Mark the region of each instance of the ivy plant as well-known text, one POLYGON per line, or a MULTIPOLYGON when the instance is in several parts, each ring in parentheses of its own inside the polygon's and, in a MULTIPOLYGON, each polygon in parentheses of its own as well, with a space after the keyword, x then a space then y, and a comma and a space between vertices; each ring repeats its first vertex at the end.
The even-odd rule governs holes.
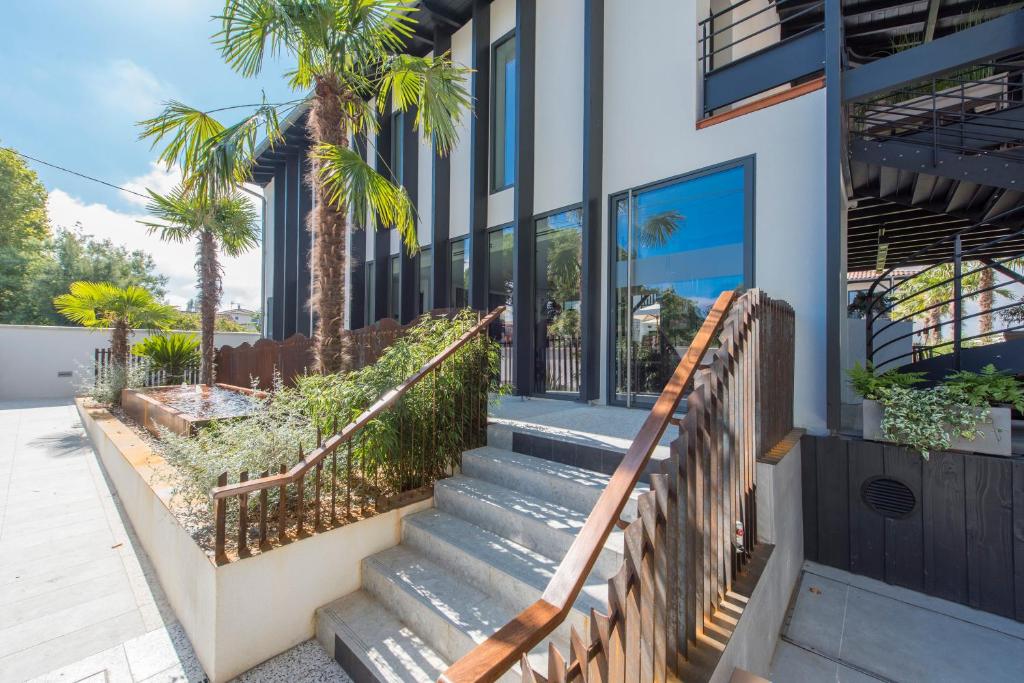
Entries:
POLYGON ((1024 412, 1024 388, 1019 380, 1010 373, 997 370, 993 364, 989 364, 978 372, 964 371, 955 372, 946 378, 945 385, 959 391, 970 405, 980 407, 1011 405, 1019 412, 1024 412))
POLYGON ((977 427, 988 419, 988 407, 980 408, 970 405, 962 391, 954 387, 940 386, 930 389, 917 389, 899 386, 891 386, 881 391, 879 401, 884 407, 881 428, 884 438, 910 447, 920 452, 926 461, 931 452, 949 449, 953 438, 957 436, 969 441, 983 435, 977 427))
POLYGON ((923 372, 901 372, 895 369, 878 374, 870 362, 863 366, 858 362, 855 366, 847 370, 849 381, 854 391, 864 399, 880 401, 886 391, 893 388, 900 388, 907 389, 925 381, 923 372))

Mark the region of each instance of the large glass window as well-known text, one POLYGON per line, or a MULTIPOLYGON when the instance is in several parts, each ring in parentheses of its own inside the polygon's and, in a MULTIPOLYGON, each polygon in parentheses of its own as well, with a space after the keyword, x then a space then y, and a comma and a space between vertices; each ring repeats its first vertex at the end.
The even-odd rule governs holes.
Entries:
POLYGON ((514 37, 510 37, 495 46, 493 64, 492 150, 491 154, 492 176, 492 190, 498 190, 512 185, 515 177, 516 116, 516 58, 514 37))
POLYGON ((470 266, 469 256, 467 252, 468 242, 467 238, 463 238, 450 242, 450 267, 449 274, 450 280, 449 301, 451 306, 455 308, 463 308, 469 306, 469 298, 468 294, 470 266))
POLYGON ((514 320, 513 309, 513 253, 514 233, 513 226, 491 230, 488 234, 488 260, 487 265, 488 287, 488 310, 492 310, 498 306, 505 306, 505 310, 497 321, 492 325, 491 336, 499 342, 501 349, 501 370, 500 381, 504 384, 512 384, 514 380, 513 333, 514 320))
POLYGON ((724 170, 701 174, 619 196, 614 200, 615 298, 615 338, 613 363, 616 401, 649 403, 661 392, 720 292, 746 283, 746 269, 747 181, 744 165, 724 170))
POLYGON ((535 387, 538 392, 553 394, 562 393, 578 393, 580 388, 580 336, 582 233, 581 209, 572 209, 537 220, 536 226, 535 285, 537 327, 535 343, 536 360, 535 387))
POLYGON ((367 325, 376 321, 376 312, 375 305, 376 305, 374 268, 375 264, 373 261, 368 261, 365 265, 365 284, 364 291, 365 297, 364 301, 366 316, 367 325))
POLYGON ((400 269, 400 259, 398 255, 391 256, 390 263, 389 302, 389 308, 388 313, 391 318, 398 320, 400 311, 401 274, 400 269))
POLYGON ((433 261, 431 247, 420 249, 416 262, 418 274, 417 279, 418 283, 417 314, 421 314, 430 310, 433 306, 433 298, 432 294, 433 286, 433 278, 432 269, 433 261))

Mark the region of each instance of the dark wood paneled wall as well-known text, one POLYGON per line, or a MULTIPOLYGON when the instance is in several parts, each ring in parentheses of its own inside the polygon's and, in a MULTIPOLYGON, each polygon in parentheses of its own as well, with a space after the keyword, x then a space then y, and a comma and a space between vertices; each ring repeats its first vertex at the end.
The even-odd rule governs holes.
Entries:
POLYGON ((1024 622, 1024 459, 949 452, 932 453, 927 462, 917 453, 899 446, 850 438, 805 436, 802 443, 802 467, 805 557, 811 560, 1024 622), (909 488, 917 502, 908 514, 897 517, 882 516, 863 501, 862 486, 876 476, 895 479, 909 488))

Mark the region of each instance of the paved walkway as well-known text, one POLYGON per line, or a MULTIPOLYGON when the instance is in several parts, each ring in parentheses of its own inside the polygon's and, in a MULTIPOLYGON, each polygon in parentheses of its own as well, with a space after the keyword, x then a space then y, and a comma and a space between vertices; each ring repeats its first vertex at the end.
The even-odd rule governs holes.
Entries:
POLYGON ((813 563, 806 563, 794 604, 778 645, 769 678, 777 683, 861 682, 894 681, 939 683, 998 682, 1018 682, 1024 680, 1024 624, 894 586, 813 563))
MULTIPOLYGON (((206 678, 182 629, 170 609, 144 551, 138 543, 70 403, 0 402, 0 681, 7 683, 35 679, 50 681, 202 681, 206 678)), ((307 642, 242 676, 244 681, 299 680, 349 680, 314 641, 307 642)))

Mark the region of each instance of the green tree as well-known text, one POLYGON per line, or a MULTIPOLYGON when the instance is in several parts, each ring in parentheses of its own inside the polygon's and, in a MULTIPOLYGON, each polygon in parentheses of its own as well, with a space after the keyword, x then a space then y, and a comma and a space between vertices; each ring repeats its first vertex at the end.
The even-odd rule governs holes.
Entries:
POLYGON ((72 322, 91 328, 111 328, 111 357, 115 367, 126 368, 129 352, 129 336, 136 329, 149 329, 164 328, 173 314, 173 308, 159 302, 150 292, 139 286, 120 287, 104 282, 79 281, 71 284, 68 292, 55 298, 54 303, 58 311, 72 322))
POLYGON ((54 308, 53 299, 60 294, 67 291, 72 283, 78 281, 108 282, 119 287, 137 286, 145 288, 158 298, 165 296, 167 278, 159 273, 151 256, 142 250, 129 250, 107 239, 99 240, 82 232, 78 225, 72 230, 58 229, 54 237, 45 241, 27 265, 22 286, 10 296, 8 304, 0 312, 0 323, 58 325, 66 321, 54 308))
POLYGON ((22 296, 29 284, 31 273, 44 252, 50 235, 50 231, 46 208, 47 192, 35 173, 13 151, 0 148, 0 322, 17 322, 14 312, 22 303, 22 296))
MULTIPOLYGON (((187 311, 176 311, 168 324, 169 329, 188 331, 194 330, 197 331, 201 329, 200 317, 198 313, 187 311)), ((237 323, 229 318, 221 316, 217 316, 215 322, 214 329, 218 332, 254 332, 253 328, 237 323)))
MULTIPOLYGON (((313 144, 311 177, 315 199, 310 229, 313 235, 312 270, 314 279, 310 304, 318 319, 313 341, 317 366, 321 372, 335 372, 343 367, 346 354, 341 339, 347 297, 346 284, 346 234, 349 210, 358 217, 357 226, 368 216, 377 226, 396 227, 411 252, 416 248, 416 212, 405 190, 380 174, 351 147, 353 135, 376 132, 378 113, 385 113, 389 102, 399 111, 415 110, 415 127, 442 153, 447 153, 457 140, 457 124, 471 102, 463 81, 470 70, 454 64, 448 54, 422 58, 399 53, 414 32, 416 6, 403 0, 227 0, 221 18, 222 30, 214 37, 227 64, 247 78, 261 74, 265 59, 287 54, 295 66, 287 74, 291 87, 308 95, 307 133, 313 144)), ((266 104, 240 123, 224 128, 207 114, 179 103, 170 103, 161 115, 143 123, 143 136, 170 142, 160 158, 180 165, 188 183, 193 177, 201 187, 219 186, 222 190, 246 178, 246 170, 235 161, 251 159, 257 130, 262 126, 272 141, 279 139, 276 107, 266 104)))
POLYGON ((149 191, 152 199, 146 209, 160 222, 142 221, 152 233, 157 232, 163 240, 173 242, 197 241, 197 254, 196 269, 198 276, 200 335, 200 383, 212 384, 214 380, 214 332, 222 289, 222 270, 217 253, 221 251, 235 258, 258 244, 258 215, 248 200, 239 194, 233 194, 211 198, 207 195, 179 187, 167 196, 149 191))

